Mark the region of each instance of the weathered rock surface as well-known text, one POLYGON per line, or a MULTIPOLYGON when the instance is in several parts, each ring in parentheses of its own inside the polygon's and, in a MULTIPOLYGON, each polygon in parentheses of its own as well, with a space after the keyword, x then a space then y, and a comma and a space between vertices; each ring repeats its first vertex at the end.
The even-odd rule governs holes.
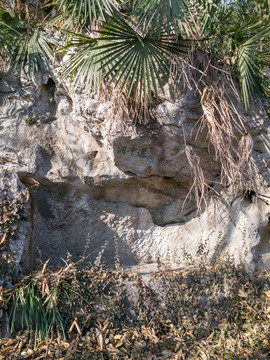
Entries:
POLYGON ((7 187, 10 198, 24 198, 23 213, 17 221, 17 233, 10 241, 15 266, 21 266, 25 272, 38 265, 37 258, 50 259, 50 264, 59 264, 69 251, 75 261, 83 254, 90 254, 90 259, 94 260, 102 253, 102 259, 110 265, 119 260, 122 265, 129 266, 160 261, 183 262, 188 258, 204 257, 213 260, 225 254, 231 255, 236 261, 245 260, 251 265, 270 265, 269 223, 270 207, 268 203, 268 194, 270 153, 269 149, 270 131, 269 119, 264 107, 259 103, 246 115, 248 131, 254 139, 253 156, 266 184, 265 188, 258 191, 261 196, 255 197, 252 192, 243 198, 243 194, 231 195, 230 189, 222 192, 223 198, 213 196, 206 210, 198 214, 195 200, 192 193, 187 197, 192 182, 190 168, 185 153, 185 139, 199 156, 207 183, 219 191, 220 164, 216 161, 214 152, 209 146, 205 129, 197 137, 198 121, 202 114, 200 103, 191 90, 185 90, 174 99, 170 96, 156 107, 157 121, 146 125, 136 124, 123 134, 121 130, 121 122, 113 120, 112 105, 109 101, 101 104, 96 97, 69 94, 55 79, 46 77, 35 80, 35 85, 26 79, 20 84, 12 75, 5 75, 0 81, 0 153, 1 187, 7 187))

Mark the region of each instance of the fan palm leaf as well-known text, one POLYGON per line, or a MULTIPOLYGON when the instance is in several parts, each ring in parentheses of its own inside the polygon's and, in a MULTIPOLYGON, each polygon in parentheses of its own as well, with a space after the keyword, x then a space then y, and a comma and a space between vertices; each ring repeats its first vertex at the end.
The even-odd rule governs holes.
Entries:
POLYGON ((179 30, 178 24, 178 20, 183 17, 187 8, 186 0, 139 0, 135 2, 134 10, 141 16, 140 24, 151 24, 152 28, 157 32, 158 38, 164 37, 164 32, 165 30, 168 38, 173 34, 177 40, 178 36, 179 30))
POLYGON ((86 88, 89 92, 93 91, 97 91, 101 83, 103 73, 100 69, 99 58, 99 51, 95 49, 101 40, 96 39, 86 35, 68 32, 70 36, 69 40, 64 47, 58 50, 59 51, 70 48, 75 48, 75 52, 73 52, 63 66, 61 73, 61 78, 70 78, 72 87, 75 92, 80 86, 81 86, 86 88))
POLYGON ((115 82, 116 86, 121 85, 121 91, 126 87, 128 96, 133 95, 135 99, 138 95, 140 100, 151 99, 151 94, 153 90, 157 97, 159 88, 163 91, 163 83, 168 81, 171 73, 177 69, 172 65, 171 56, 182 56, 186 54, 186 46, 183 42, 177 41, 172 37, 168 38, 165 31, 160 33, 158 25, 155 29, 150 29, 145 33, 144 28, 140 31, 136 30, 124 19, 114 15, 111 21, 105 24, 101 32, 102 36, 105 37, 108 43, 103 45, 99 46, 101 63, 102 63, 101 69, 108 68, 110 70, 104 76, 115 82))
POLYGON ((53 3, 58 6, 64 12, 63 16, 69 17, 73 20, 73 24, 81 20, 82 20, 84 24, 89 23, 87 24, 92 24, 92 22, 97 20, 101 18, 101 19, 105 20, 105 14, 111 14, 119 8, 120 0, 55 0, 53 3))
POLYGON ((225 7, 220 0, 200 0, 192 3, 190 0, 184 0, 190 4, 191 15, 187 15, 187 19, 189 23, 189 28, 194 28, 194 33, 202 37, 205 36, 205 41, 196 42, 198 47, 203 47, 212 55, 219 59, 219 63, 230 64, 232 73, 235 74, 240 84, 240 90, 244 107, 247 109, 255 91, 261 96, 265 96, 269 90, 264 73, 264 67, 269 67, 269 45, 270 25, 269 16, 265 10, 268 5, 262 0, 264 8, 259 10, 264 14, 263 18, 257 17, 253 6, 244 1, 246 8, 242 7, 240 3, 231 3, 225 7), (268 59, 268 63, 264 59, 268 59))
POLYGON ((264 25, 262 29, 239 46, 238 50, 237 59, 237 66, 239 77, 240 87, 243 103, 246 109, 248 108, 250 101, 253 96, 254 92, 258 93, 261 96, 266 96, 269 91, 267 80, 264 74, 262 64, 265 58, 269 59, 270 51, 269 46, 270 28, 270 22, 269 24, 264 25), (268 45, 266 42, 268 39, 268 45), (264 47, 265 43, 266 43, 266 47, 264 47))
POLYGON ((194 2, 190 0, 185 0, 188 5, 188 11, 186 11, 186 17, 185 21, 189 21, 190 27, 194 27, 194 33, 198 33, 200 37, 205 36, 208 38, 212 37, 213 42, 214 37, 219 34, 225 29, 224 24, 228 23, 228 20, 232 13, 233 9, 222 6, 222 0, 198 0, 194 2))
POLYGON ((0 12, 0 26, 1 30, 0 41, 0 45, 10 59, 10 65, 13 70, 17 70, 20 74, 27 65, 29 74, 39 71, 43 72, 47 67, 48 61, 53 59, 52 50, 52 45, 59 45, 54 35, 46 29, 39 23, 29 24, 12 17, 1 16, 1 10, 0 12))
POLYGON ((12 43, 12 48, 16 50, 16 54, 13 58, 13 64, 14 68, 18 68, 20 72, 28 65, 28 69, 29 73, 34 73, 38 71, 44 71, 47 67, 48 60, 53 60, 52 51, 50 44, 56 44, 55 38, 38 26, 33 26, 25 32, 23 32, 16 37, 12 43))
POLYGON ((173 68, 171 60, 171 55, 182 56, 186 53, 185 45, 179 41, 175 41, 175 39, 168 39, 164 31, 159 37, 158 29, 152 34, 153 30, 149 30, 143 37, 142 32, 136 30, 124 19, 116 15, 111 18, 109 22, 104 23, 103 28, 99 31, 100 37, 94 40, 89 36, 81 36, 77 42, 71 42, 68 46, 82 47, 76 54, 72 55, 65 67, 63 73, 64 76, 72 75, 72 78, 77 70, 79 74, 75 75, 75 83, 87 82, 93 90, 93 85, 99 83, 97 79, 107 78, 117 86, 120 86, 122 91, 126 87, 128 96, 139 96, 140 100, 144 100, 151 99, 152 90, 158 96, 158 89, 163 90, 163 82, 168 81, 173 68))

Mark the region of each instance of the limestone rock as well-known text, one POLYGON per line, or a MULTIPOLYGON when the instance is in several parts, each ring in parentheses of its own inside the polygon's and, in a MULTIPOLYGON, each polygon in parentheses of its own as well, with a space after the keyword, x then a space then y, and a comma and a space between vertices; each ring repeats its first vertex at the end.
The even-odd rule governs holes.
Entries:
POLYGON ((34 84, 26 80, 20 83, 14 76, 6 75, 0 82, 0 167, 8 181, 8 190, 10 199, 24 198, 24 215, 19 218, 17 235, 10 242, 17 270, 27 271, 37 266, 39 257, 45 262, 49 257, 51 265, 58 264, 70 253, 74 261, 84 254, 93 262, 102 255, 102 260, 111 265, 119 260, 125 266, 161 261, 173 263, 202 258, 213 261, 227 254, 237 261, 246 260, 251 266, 270 265, 269 224, 270 211, 268 186, 270 182, 269 165, 269 118, 262 104, 258 102, 245 116, 249 133, 253 136, 254 143, 253 156, 265 182, 265 188, 252 193, 233 195, 229 190, 219 190, 220 165, 208 142, 206 128, 198 134, 198 121, 202 114, 200 104, 193 91, 180 92, 174 99, 166 99, 155 108, 157 122, 148 125, 138 124, 125 133, 121 131, 121 122, 114 119, 111 101, 101 102, 95 97, 71 94, 64 86, 51 77, 37 80, 34 84), (189 191, 192 183, 190 166, 185 153, 186 140, 199 157, 206 181, 214 189, 207 208, 199 214, 193 193, 189 191), (24 196, 29 190, 29 197, 24 196))

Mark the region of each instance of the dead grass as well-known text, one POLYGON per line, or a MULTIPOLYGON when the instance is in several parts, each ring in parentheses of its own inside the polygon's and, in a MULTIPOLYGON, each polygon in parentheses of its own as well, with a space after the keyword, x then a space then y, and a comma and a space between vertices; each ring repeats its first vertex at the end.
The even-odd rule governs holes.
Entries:
MULTIPOLYGON (((187 199, 189 195, 192 191, 194 191, 198 212, 201 212, 202 208, 202 204, 203 205, 207 206, 207 195, 208 197, 207 185, 204 176, 203 170, 200 165, 200 157, 195 153, 191 145, 186 145, 185 147, 185 151, 189 164, 191 171, 193 182, 187 195, 186 198, 187 199)), ((183 208, 185 203, 184 201, 183 208)))
POLYGON ((35 343, 33 329, 16 329, 10 338, 0 339, 0 359, 142 359, 183 359, 188 360, 203 359, 255 359, 269 359, 270 351, 269 319, 270 315, 270 280, 269 273, 265 271, 259 273, 247 272, 243 266, 236 267, 229 261, 211 267, 204 265, 179 271, 168 271, 162 268, 149 279, 147 284, 137 275, 95 266, 80 269, 73 264, 61 269, 47 267, 21 280, 14 289, 3 292, 2 297, 5 301, 1 306, 7 308, 13 304, 15 291, 31 281, 36 280, 36 290, 45 303, 52 284, 58 279, 58 283, 64 284, 58 288, 58 292, 66 290, 69 297, 60 297, 56 306, 66 327, 64 333, 60 334, 53 327, 47 337, 35 343))
MULTIPOLYGON (((207 130, 207 136, 209 143, 209 152, 214 150, 216 161, 220 162, 220 184, 226 187, 230 186, 234 194, 241 192, 254 191, 257 195, 257 190, 263 186, 256 164, 252 157, 253 142, 252 137, 248 134, 241 104, 239 92, 234 82, 233 76, 226 66, 221 66, 219 62, 205 50, 196 50, 189 57, 189 61, 182 59, 177 59, 181 72, 181 81, 189 88, 195 91, 195 94, 199 97, 203 114, 198 123, 198 128, 195 137, 195 142, 205 127, 207 130)), ((207 185, 207 179, 204 178, 203 169, 198 167, 199 161, 195 158, 191 161, 190 152, 186 151, 187 156, 191 169, 191 173, 193 177, 192 189, 196 192, 195 193, 199 210, 202 203, 206 203, 207 185), (194 171, 194 160, 196 163, 196 171, 194 171)), ((193 138, 193 134, 187 134, 186 139, 186 143, 193 138)))

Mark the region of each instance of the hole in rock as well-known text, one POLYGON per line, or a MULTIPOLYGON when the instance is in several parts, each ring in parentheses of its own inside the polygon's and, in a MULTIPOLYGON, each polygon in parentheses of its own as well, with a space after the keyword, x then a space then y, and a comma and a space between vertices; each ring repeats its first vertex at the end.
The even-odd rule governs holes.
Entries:
POLYGON ((52 97, 54 94, 55 88, 56 86, 54 80, 52 78, 48 78, 47 83, 45 84, 41 84, 39 87, 39 89, 41 94, 47 93, 51 95, 52 97))
POLYGON ((256 196, 256 195, 255 191, 251 190, 248 190, 244 192, 243 195, 243 199, 244 199, 251 203, 254 203, 254 199, 256 196))
POLYGON ((55 86, 55 83, 53 79, 52 78, 48 78, 47 84, 45 85, 50 86, 55 86))
POLYGON ((98 152, 99 151, 92 151, 90 154, 91 159, 92 158, 95 158, 97 156, 98 152))

